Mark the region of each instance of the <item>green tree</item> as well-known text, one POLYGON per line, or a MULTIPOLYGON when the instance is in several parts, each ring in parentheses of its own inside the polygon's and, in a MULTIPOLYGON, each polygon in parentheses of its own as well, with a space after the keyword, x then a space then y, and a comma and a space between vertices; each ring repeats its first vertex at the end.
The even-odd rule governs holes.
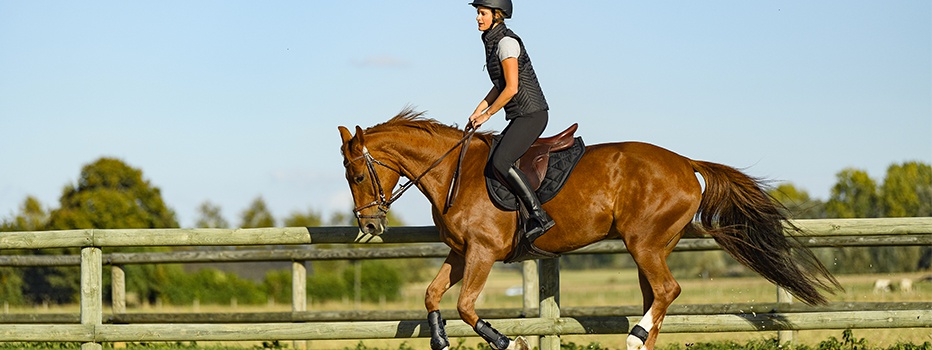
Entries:
POLYGON ((851 168, 843 170, 836 175, 838 181, 831 190, 831 197, 826 205, 826 211, 829 217, 840 218, 871 218, 878 217, 880 213, 879 208, 880 198, 877 192, 877 186, 875 181, 869 177, 865 171, 851 168))
POLYGON ((229 224, 225 218, 221 215, 221 207, 212 203, 209 201, 205 201, 197 209, 199 215, 194 227, 199 228, 230 228, 229 224))
MULTIPOLYGON (((66 186, 59 201, 61 206, 50 213, 47 228, 52 229, 85 229, 89 228, 104 229, 129 228, 173 228, 178 226, 174 211, 165 205, 159 189, 144 178, 141 170, 131 167, 119 159, 101 158, 82 167, 77 183, 66 186)), ((24 275, 27 296, 34 301, 48 301, 60 303, 71 303, 77 299, 79 284, 78 268, 71 267, 36 267, 27 269, 24 275)), ((160 282, 165 282, 167 277, 180 271, 172 269, 167 265, 126 265, 127 289, 153 300, 159 294, 160 282)), ((77 249, 40 250, 40 254, 77 254, 77 249)), ((131 248, 120 251, 166 250, 151 248, 131 248)))
POLYGON ((273 227, 275 226, 275 220, 262 197, 260 196, 253 200, 253 201, 249 207, 241 213, 241 220, 240 228, 250 228, 273 227))
POLYGON ((881 189, 882 202, 885 216, 890 217, 915 217, 932 216, 932 166, 914 161, 901 164, 894 164, 889 167, 881 189))
MULTIPOLYGON (((900 164, 894 164, 888 167, 887 173, 881 188, 881 193, 883 212, 887 217, 911 217, 932 216, 932 166, 914 161, 900 164)), ((872 250, 875 260, 879 262, 882 272, 909 271, 928 268, 929 262, 932 258, 932 247, 880 247, 872 250)))
POLYGON ((174 211, 167 207, 162 199, 160 189, 143 178, 141 170, 131 167, 119 159, 109 158, 102 158, 83 167, 76 184, 66 186, 60 199, 60 208, 51 212, 49 225, 50 229, 82 229, 91 228, 104 229, 127 228, 169 228, 178 227, 174 211))

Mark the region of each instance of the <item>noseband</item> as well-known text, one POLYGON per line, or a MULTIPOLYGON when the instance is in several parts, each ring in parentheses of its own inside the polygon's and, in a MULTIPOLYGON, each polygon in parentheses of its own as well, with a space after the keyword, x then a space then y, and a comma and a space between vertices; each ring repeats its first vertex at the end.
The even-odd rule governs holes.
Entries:
MULTIPOLYGON (((372 179, 373 193, 377 195, 374 201, 364 205, 356 207, 354 211, 357 219, 385 219, 392 203, 399 199, 403 193, 413 185, 419 184, 420 180, 431 170, 438 166, 440 162, 455 150, 458 146, 463 145, 460 155, 460 160, 454 173, 454 178, 452 183, 456 183, 463 157, 470 141, 476 129, 469 126, 466 130, 463 137, 439 158, 419 175, 403 184, 398 191, 391 196, 387 198, 384 191, 379 177, 375 169, 375 165, 380 165, 402 176, 405 176, 402 172, 374 158, 364 145, 362 149, 362 155, 351 160, 344 160, 344 167, 348 167, 351 164, 361 159, 365 160, 368 173, 372 179), (372 207, 378 207, 378 213, 373 215, 363 215, 362 211, 372 207)), ((452 200, 448 195, 447 206, 452 205, 452 200)))

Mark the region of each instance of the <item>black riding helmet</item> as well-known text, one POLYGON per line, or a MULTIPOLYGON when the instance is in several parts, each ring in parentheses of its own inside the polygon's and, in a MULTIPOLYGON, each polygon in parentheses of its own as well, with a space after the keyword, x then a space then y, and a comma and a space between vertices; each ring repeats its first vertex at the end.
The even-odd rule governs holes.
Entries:
POLYGON ((512 17, 512 11, 513 9, 511 0, 476 0, 469 4, 475 7, 481 6, 493 9, 497 9, 501 10, 504 14, 504 18, 509 19, 512 17))

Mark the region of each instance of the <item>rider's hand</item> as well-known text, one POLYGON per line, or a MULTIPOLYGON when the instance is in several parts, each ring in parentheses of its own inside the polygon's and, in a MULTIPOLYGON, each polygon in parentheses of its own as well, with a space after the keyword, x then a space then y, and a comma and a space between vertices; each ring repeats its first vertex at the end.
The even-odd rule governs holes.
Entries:
POLYGON ((473 128, 478 129, 480 126, 491 118, 491 115, 486 112, 476 112, 469 117, 469 121, 473 128))

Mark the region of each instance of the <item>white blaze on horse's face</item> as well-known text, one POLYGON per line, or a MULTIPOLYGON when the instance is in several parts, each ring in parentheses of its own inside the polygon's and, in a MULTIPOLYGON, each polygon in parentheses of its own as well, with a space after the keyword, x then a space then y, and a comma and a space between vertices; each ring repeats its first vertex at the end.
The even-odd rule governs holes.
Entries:
POLYGON ((344 157, 345 176, 348 182, 355 203, 354 214, 359 228, 362 233, 376 236, 382 234, 387 228, 387 214, 386 193, 390 196, 390 191, 397 182, 399 177, 392 174, 380 174, 373 163, 373 159, 364 144, 364 134, 361 128, 357 126, 357 132, 355 137, 350 134, 349 130, 343 126, 339 127, 343 141, 341 151, 344 157), (389 186, 387 191, 381 186, 389 186))

